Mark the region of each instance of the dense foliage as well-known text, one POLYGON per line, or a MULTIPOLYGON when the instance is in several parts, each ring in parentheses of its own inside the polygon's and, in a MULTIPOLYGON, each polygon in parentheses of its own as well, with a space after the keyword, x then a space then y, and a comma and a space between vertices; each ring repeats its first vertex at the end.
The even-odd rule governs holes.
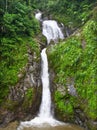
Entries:
POLYGON ((20 0, 11 1, 4 0, 0 0, 0 42, 1 40, 0 47, 0 102, 2 102, 2 101, 7 94, 9 89, 9 86, 13 86, 17 83, 18 79, 18 76, 17 76, 22 68, 26 65, 28 57, 27 56, 27 52, 28 48, 32 48, 33 51, 37 52, 38 48, 38 46, 34 39, 35 35, 39 33, 39 25, 38 21, 34 18, 34 14, 33 9, 30 5, 25 2, 20 0))
MULTIPOLYGON (((73 119, 74 114, 74 110, 80 107, 85 114, 86 118, 90 119, 97 120, 97 13, 96 0, 70 0, 72 1, 64 0, 7 0, 0 0, 0 104, 3 102, 9 91, 9 87, 13 87, 17 83, 19 79, 18 75, 20 72, 24 73, 23 67, 28 63, 28 57, 27 52, 29 48, 39 56, 39 47, 35 40, 36 35, 40 32, 39 22, 34 18, 34 12, 38 9, 42 11, 44 16, 49 16, 49 18, 55 19, 59 22, 71 28, 76 28, 81 27, 81 30, 74 35, 54 46, 49 47, 48 55, 50 66, 54 71, 56 76, 54 80, 54 83, 64 87, 66 92, 62 93, 57 90, 54 95, 55 102, 56 108, 57 106, 58 111, 69 118, 73 119), (76 90, 76 95, 71 95, 68 90, 68 85, 73 85, 76 90)), ((31 105, 34 91, 31 87, 30 87, 25 95, 25 101, 23 104, 24 109, 31 105)))
POLYGON ((97 119, 97 73, 97 38, 96 40, 97 32, 97 23, 96 19, 93 18, 87 22, 82 29, 82 31, 77 33, 76 35, 72 36, 64 42, 62 44, 62 42, 56 45, 49 49, 50 50, 49 57, 50 66, 53 68, 56 74, 56 76, 54 82, 60 84, 65 87, 66 91, 66 93, 62 94, 60 91, 56 91, 55 94, 55 102, 59 110, 63 113, 68 114, 68 112, 72 119, 72 117, 74 114, 74 109, 78 108, 80 107, 85 114, 87 118, 89 118, 95 120, 97 119), (75 86, 77 95, 70 95, 69 91, 68 90, 68 83, 69 85, 73 85, 75 86))
POLYGON ((95 5, 96 0, 70 0, 72 1, 66 0, 55 0, 57 1, 53 0, 34 0, 33 3, 35 6, 33 7, 38 8, 41 10, 45 13, 47 13, 46 16, 47 14, 52 16, 55 19, 60 22, 65 23, 63 24, 71 27, 76 27, 81 25, 87 21, 90 17, 91 13, 91 10, 95 5))

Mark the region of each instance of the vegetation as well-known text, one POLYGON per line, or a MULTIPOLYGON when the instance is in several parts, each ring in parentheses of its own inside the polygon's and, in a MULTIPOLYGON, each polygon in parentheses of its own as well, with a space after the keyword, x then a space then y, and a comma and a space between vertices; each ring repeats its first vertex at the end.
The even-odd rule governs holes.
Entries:
POLYGON ((32 100, 34 97, 34 92, 33 88, 29 88, 26 93, 24 101, 22 105, 24 110, 27 110, 28 105, 30 108, 32 104, 32 100))
POLYGON ((64 114, 65 112, 65 116, 68 112, 70 116, 70 118, 74 114, 74 110, 80 106, 80 107, 87 117, 91 119, 96 120, 97 118, 97 104, 96 106, 97 98, 97 73, 97 38, 96 40, 97 32, 97 21, 92 16, 91 20, 90 20, 82 27, 81 32, 77 32, 77 34, 68 38, 65 42, 61 42, 58 44, 49 49, 49 53, 48 53, 50 65, 53 68, 56 75, 54 82, 60 84, 66 88, 66 94, 65 92, 62 96, 61 92, 57 91, 55 93, 55 102, 57 106, 57 108, 64 114), (67 84, 72 82, 73 80, 74 84, 73 84, 76 89, 77 96, 71 95, 70 94, 67 87, 67 84))
MULTIPOLYGON (((38 9, 42 11, 44 16, 48 16, 47 15, 68 27, 72 28, 76 28, 81 27, 79 31, 74 35, 73 35, 56 45, 48 47, 48 55, 50 66, 54 71, 56 76, 53 83, 63 85, 66 91, 67 92, 63 93, 56 89, 54 96, 55 102, 56 108, 57 106, 58 111, 72 120, 74 116, 74 110, 80 107, 88 119, 97 120, 97 78, 97 4, 96 0, 83 0, 85 1, 78 0, 74 0, 70 1, 66 0, 11 0, 0 0, 0 104, 5 101, 5 97, 9 94, 9 87, 14 87, 19 80, 18 74, 22 71, 23 73, 23 67, 27 64, 28 60, 28 49, 30 48, 33 53, 34 51, 38 57, 39 55, 39 45, 37 44, 35 39, 37 34, 41 33, 40 32, 39 22, 34 18, 34 12, 38 9), (76 95, 71 95, 68 90, 67 84, 73 84, 76 90, 76 95)), ((26 92, 24 101, 22 105, 26 110, 27 107, 32 105, 32 101, 34 90, 30 87, 26 92)), ((14 107, 17 103, 10 107, 10 103, 12 105, 13 102, 9 101, 7 103, 9 109, 16 109, 14 107)), ((45 38, 43 37, 42 41, 45 41, 45 38)))
POLYGON ((0 0, 0 41, 1 41, 0 46, 0 102, 3 102, 4 99, 7 95, 9 90, 9 86, 14 86, 18 81, 19 80, 18 75, 24 66, 27 64, 28 60, 27 52, 29 48, 34 52, 35 51, 38 56, 39 54, 39 49, 38 45, 35 41, 35 35, 39 33, 40 31, 39 23, 38 22, 34 17, 34 15, 33 8, 30 6, 25 2, 21 0, 9 1, 0 0))
POLYGON ((74 0, 70 1, 66 0, 40 0, 41 1, 37 0, 35 0, 32 2, 34 5, 34 7, 39 9, 46 13, 47 16, 47 14, 52 16, 55 19, 60 22, 64 23, 64 25, 71 27, 77 27, 83 24, 89 19, 91 14, 91 10, 95 5, 96 0, 83 0, 85 1, 79 0, 74 0))

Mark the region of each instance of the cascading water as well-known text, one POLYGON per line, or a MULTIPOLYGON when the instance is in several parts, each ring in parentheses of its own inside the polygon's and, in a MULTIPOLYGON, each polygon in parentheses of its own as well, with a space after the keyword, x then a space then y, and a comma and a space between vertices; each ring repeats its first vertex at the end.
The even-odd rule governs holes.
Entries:
MULTIPOLYGON (((39 112, 37 116, 33 119, 30 121, 21 122, 19 128, 18 126, 17 130, 24 130, 22 129, 29 130, 39 130, 37 129, 42 130, 82 130, 82 129, 76 126, 72 126, 67 124, 66 122, 66 124, 55 119, 54 118, 51 111, 51 99, 50 88, 49 79, 48 66, 48 62, 46 52, 46 48, 44 48, 41 53, 41 58, 42 62, 41 67, 42 68, 41 77, 43 89, 42 90, 42 99, 39 112), (28 129, 25 129, 26 128, 28 129)), ((58 26, 57 22, 52 20, 48 20, 43 22, 43 35, 46 36, 48 45, 52 39, 55 43, 59 38, 61 39, 65 38, 64 37, 62 33, 60 28, 58 26)), ((39 14, 36 14, 36 17, 40 22, 41 18, 41 14, 39 11, 39 14)))
MULTIPOLYGON (((64 123, 61 122, 56 120, 55 118, 54 120, 51 110, 51 98, 49 82, 48 64, 48 62, 46 52, 46 48, 44 48, 41 53, 42 65, 41 69, 42 67, 41 77, 43 89, 42 94, 42 101, 40 107, 39 114, 35 118, 30 121, 21 122, 19 128, 18 126, 17 130, 21 130, 25 127, 41 127, 46 126, 43 124, 49 124, 51 126, 63 125, 64 123)), ((44 21, 43 24, 43 35, 47 37, 47 43, 48 41, 48 45, 52 39, 55 43, 59 38, 63 39, 64 37, 62 33, 60 28, 58 26, 57 22, 52 20, 53 21, 49 20, 48 21, 44 21)), ((36 19, 41 20, 41 14, 39 11, 39 13, 35 15, 36 19)))
POLYGON ((41 21, 41 18, 42 14, 43 13, 39 12, 35 14, 35 18, 40 21, 41 21))
POLYGON ((42 100, 40 108, 39 117, 45 117, 43 118, 47 117, 45 118, 52 117, 51 112, 51 98, 49 86, 49 77, 48 68, 48 64, 46 52, 46 48, 44 49, 43 49, 41 53, 42 63, 42 72, 41 76, 43 89, 42 96, 42 100))
MULTIPOLYGON (((43 28, 42 33, 47 39, 47 43, 49 44, 51 40, 55 42, 55 43, 58 42, 58 39, 64 39, 64 36, 59 26, 58 27, 58 23, 54 20, 45 20, 45 22, 44 20, 42 24, 43 28)), ((39 11, 35 16, 36 19, 40 21, 42 21, 41 17, 42 15, 41 11, 40 13, 39 11)))
POLYGON ((47 20, 43 21, 43 29, 42 33, 45 37, 46 35, 47 41, 48 45, 49 44, 51 40, 55 42, 55 43, 58 42, 58 39, 64 39, 64 36, 56 21, 54 20, 47 20))

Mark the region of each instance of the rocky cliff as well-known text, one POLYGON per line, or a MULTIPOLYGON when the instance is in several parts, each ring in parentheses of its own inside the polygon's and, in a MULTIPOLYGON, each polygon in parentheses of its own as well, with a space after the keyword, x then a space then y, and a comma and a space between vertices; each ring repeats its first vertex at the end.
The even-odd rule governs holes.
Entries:
POLYGON ((40 57, 35 54, 37 53, 33 52, 29 47, 28 52, 28 62, 20 71, 18 75, 19 80, 17 84, 14 86, 10 86, 9 89, 9 93, 7 97, 6 98, 5 103, 4 101, 1 107, 0 105, 0 126, 4 126, 8 124, 10 122, 16 120, 28 120, 33 118, 37 113, 39 109, 41 98, 41 84, 40 73, 41 65, 40 67, 41 60, 40 62, 40 57))

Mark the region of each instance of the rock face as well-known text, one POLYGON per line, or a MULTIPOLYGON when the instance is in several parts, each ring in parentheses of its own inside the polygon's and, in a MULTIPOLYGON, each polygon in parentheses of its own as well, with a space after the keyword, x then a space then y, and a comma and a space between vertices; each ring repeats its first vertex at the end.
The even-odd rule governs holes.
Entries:
POLYGON ((40 58, 38 58, 34 51, 34 54, 29 48, 28 53, 28 62, 26 66, 22 69, 21 68, 19 75, 18 73, 19 81, 15 86, 9 88, 9 94, 7 98, 5 103, 3 103, 3 105, 0 109, 0 126, 4 126, 10 122, 16 120, 29 120, 33 118, 37 113, 40 105, 41 99, 41 87, 40 70, 40 58))
POLYGON ((0 130, 16 130, 18 125, 18 122, 14 121, 16 122, 9 123, 7 127, 5 128, 0 128, 0 130))

